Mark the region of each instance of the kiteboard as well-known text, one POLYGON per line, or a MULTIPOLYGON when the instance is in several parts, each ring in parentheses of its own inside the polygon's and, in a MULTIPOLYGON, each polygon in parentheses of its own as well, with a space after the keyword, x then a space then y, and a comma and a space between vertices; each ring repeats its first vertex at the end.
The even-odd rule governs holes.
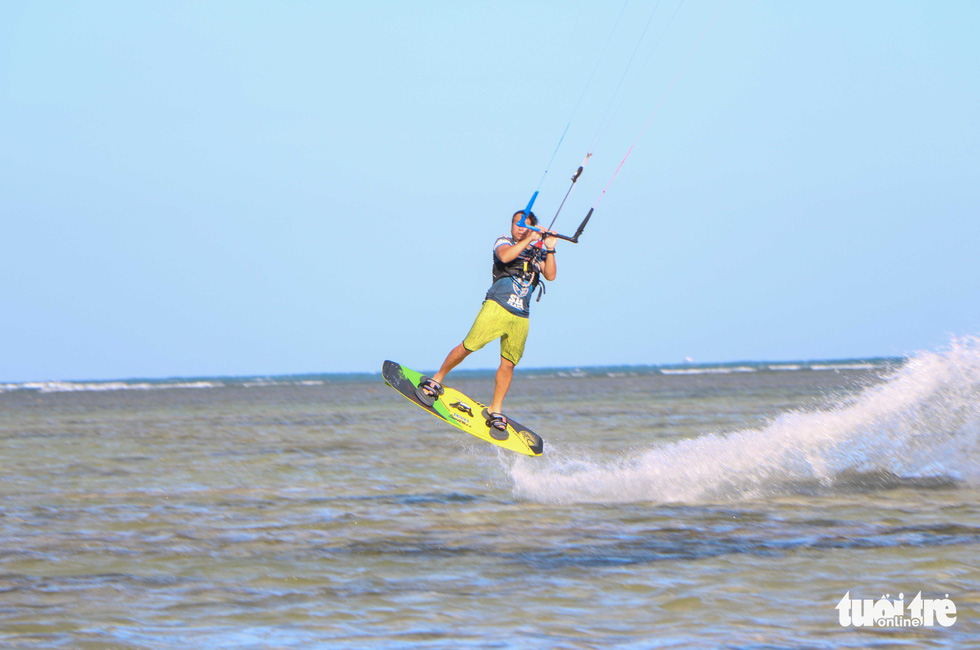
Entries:
POLYGON ((389 360, 384 362, 382 374, 385 382, 413 403, 437 417, 483 440, 512 451, 530 456, 540 456, 543 452, 543 440, 536 434, 509 417, 506 433, 489 427, 484 412, 487 407, 483 404, 468 397, 456 389, 443 385, 444 393, 436 399, 431 407, 425 405, 417 398, 415 390, 423 378, 423 374, 389 360))

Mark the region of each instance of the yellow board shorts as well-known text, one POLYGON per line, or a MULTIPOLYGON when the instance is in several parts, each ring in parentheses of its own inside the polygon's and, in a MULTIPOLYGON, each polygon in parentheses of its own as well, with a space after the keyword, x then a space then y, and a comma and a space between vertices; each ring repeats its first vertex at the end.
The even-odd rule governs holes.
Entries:
POLYGON ((495 339, 500 338, 501 356, 516 365, 523 355, 529 329, 529 318, 514 315, 496 302, 488 299, 484 301, 483 305, 463 343, 464 347, 471 352, 478 350, 495 339))

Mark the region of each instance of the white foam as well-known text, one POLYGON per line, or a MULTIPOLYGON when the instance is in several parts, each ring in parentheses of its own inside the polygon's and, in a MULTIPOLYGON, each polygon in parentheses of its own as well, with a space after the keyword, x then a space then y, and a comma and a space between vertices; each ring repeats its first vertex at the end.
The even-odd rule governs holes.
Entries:
POLYGON ((661 369, 661 374, 672 375, 714 374, 724 374, 743 373, 758 372, 757 368, 747 366, 727 367, 722 367, 716 366, 714 367, 682 368, 667 368, 661 369))
POLYGON ((518 459, 509 468, 516 496, 540 502, 709 502, 760 498, 818 487, 830 488, 850 476, 885 475, 906 478, 938 478, 980 485, 980 339, 970 337, 954 340, 946 351, 917 354, 886 379, 841 402, 829 404, 819 411, 789 411, 762 428, 704 435, 603 461, 546 454, 545 459, 518 459))
POLYGON ((856 363, 819 364, 813 364, 811 367, 812 370, 866 370, 878 368, 875 364, 858 362, 856 363))
POLYGON ((128 390, 153 390, 173 388, 189 388, 196 389, 222 387, 222 383, 207 381, 194 381, 169 383, 129 382, 117 381, 95 382, 46 381, 42 382, 8 383, 0 384, 0 392, 19 390, 31 390, 43 393, 113 391, 128 390))

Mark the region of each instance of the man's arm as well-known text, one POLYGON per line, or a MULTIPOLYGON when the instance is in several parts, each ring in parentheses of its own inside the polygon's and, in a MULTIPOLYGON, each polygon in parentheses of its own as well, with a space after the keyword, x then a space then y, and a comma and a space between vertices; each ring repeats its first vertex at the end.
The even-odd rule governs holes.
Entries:
MULTIPOLYGON (((556 261, 554 253, 547 253, 542 270, 542 274, 545 279, 549 281, 555 280, 557 273, 556 261)), ((557 240, 555 237, 545 237, 544 241, 545 249, 554 250, 557 240)))
POLYGON ((506 264, 517 258, 527 247, 540 238, 540 234, 529 230, 523 239, 514 244, 508 245, 502 245, 494 250, 495 255, 502 263, 506 264))

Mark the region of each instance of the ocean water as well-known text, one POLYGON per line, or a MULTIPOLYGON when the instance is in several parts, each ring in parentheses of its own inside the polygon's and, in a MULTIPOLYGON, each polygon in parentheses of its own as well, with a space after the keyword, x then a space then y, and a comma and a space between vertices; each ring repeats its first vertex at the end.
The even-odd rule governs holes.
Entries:
MULTIPOLYGON (((504 452, 448 426, 409 404, 375 375, 0 384, 0 646, 95 648, 403 648, 760 648, 980 648, 980 342, 964 339, 908 359, 697 366, 527 370, 516 377, 507 410, 545 438, 545 456, 530 459, 504 452)), ((492 388, 491 373, 460 372, 449 379, 464 392, 485 400, 492 388)))

